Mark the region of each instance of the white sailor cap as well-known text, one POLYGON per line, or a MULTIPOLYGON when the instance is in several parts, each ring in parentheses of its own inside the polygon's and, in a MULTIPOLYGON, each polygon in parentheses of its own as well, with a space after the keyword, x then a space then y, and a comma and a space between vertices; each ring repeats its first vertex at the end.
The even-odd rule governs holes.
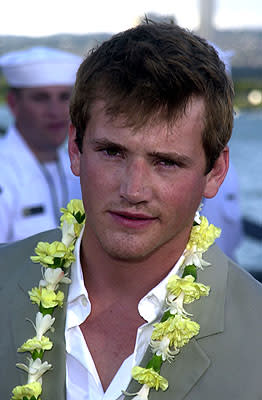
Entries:
POLYGON ((0 57, 0 66, 2 69, 3 74, 10 87, 20 88, 48 86, 65 85, 71 86, 75 84, 76 73, 82 60, 80 56, 62 50, 45 47, 33 47, 23 50, 10 52, 0 57))

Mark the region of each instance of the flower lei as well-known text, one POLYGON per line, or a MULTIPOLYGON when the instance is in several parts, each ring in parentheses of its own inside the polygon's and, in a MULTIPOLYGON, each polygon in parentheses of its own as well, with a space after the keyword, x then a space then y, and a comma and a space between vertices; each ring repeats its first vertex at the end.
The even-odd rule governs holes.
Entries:
MULTIPOLYGON (((208 223, 207 219, 197 212, 189 241, 182 256, 182 263, 180 267, 182 274, 181 278, 177 275, 172 275, 169 279, 167 285, 166 301, 167 307, 160 322, 155 324, 150 344, 153 355, 145 368, 135 366, 132 370, 132 377, 144 386, 138 392, 133 394, 122 392, 126 395, 135 395, 134 400, 147 400, 151 388, 165 391, 168 387, 168 381, 159 374, 163 361, 173 361, 181 348, 188 343, 191 338, 199 333, 200 325, 189 318, 191 315, 184 309, 183 304, 189 304, 203 296, 208 296, 210 288, 196 281, 198 268, 202 269, 209 264, 202 259, 202 255, 220 234, 221 230, 208 223)), ((70 284, 71 280, 67 277, 65 272, 75 260, 74 253, 75 242, 81 231, 85 221, 85 213, 81 200, 71 200, 66 209, 62 208, 61 222, 60 227, 62 231, 62 240, 51 243, 39 242, 35 250, 36 256, 32 256, 31 260, 42 265, 43 279, 39 281, 39 286, 32 289, 29 293, 31 302, 38 305, 39 309, 36 315, 35 325, 31 320, 37 335, 26 341, 22 346, 18 348, 18 352, 29 352, 31 356, 27 365, 19 363, 15 365, 28 373, 28 379, 27 384, 15 387, 12 391, 13 395, 11 400, 39 400, 42 392, 42 375, 53 366, 46 361, 42 362, 44 352, 52 349, 53 344, 49 338, 44 336, 47 331, 53 329, 55 319, 52 315, 55 307, 63 307, 64 293, 58 289, 60 283, 70 284)))
POLYGON ((32 321, 36 334, 34 337, 26 341, 22 346, 18 348, 18 352, 30 352, 30 357, 27 365, 20 363, 15 365, 28 373, 28 377, 27 384, 15 387, 12 392, 13 393, 12 400, 38 400, 42 390, 42 375, 53 366, 46 361, 42 362, 44 352, 52 349, 53 343, 45 334, 48 330, 52 330, 56 319, 52 315, 56 307, 63 307, 64 293, 58 289, 60 283, 70 284, 71 280, 66 276, 66 272, 75 259, 74 254, 74 249, 76 240, 80 233, 85 221, 85 215, 83 205, 81 200, 71 200, 66 209, 62 208, 61 222, 60 227, 62 231, 62 240, 51 243, 43 242, 39 242, 35 250, 36 256, 32 256, 31 261, 42 264, 42 271, 43 279, 40 280, 38 287, 33 287, 29 293, 31 302, 38 305, 39 310, 36 315, 35 325, 32 321))
POLYGON ((147 400, 148 398, 150 389, 153 388, 158 391, 160 389, 164 391, 168 388, 168 383, 167 379, 160 375, 161 365, 166 361, 170 362, 174 360, 180 349, 190 341, 190 339, 198 334, 200 329, 200 325, 189 318, 192 314, 188 313, 184 308, 183 304, 188 304, 193 302, 201 297, 209 295, 210 287, 204 285, 196 282, 197 276, 197 268, 202 269, 211 264, 203 260, 202 256, 220 235, 221 230, 208 222, 207 218, 199 215, 199 211, 197 211, 191 231, 190 238, 182 256, 180 270, 182 274, 181 278, 177 275, 170 275, 166 288, 166 297, 165 299, 167 307, 159 323, 155 323, 151 338, 150 345, 153 355, 149 361, 145 368, 138 366, 133 367, 132 372, 133 379, 143 386, 137 393, 130 393, 123 391, 126 396, 135 395, 134 400, 147 400))

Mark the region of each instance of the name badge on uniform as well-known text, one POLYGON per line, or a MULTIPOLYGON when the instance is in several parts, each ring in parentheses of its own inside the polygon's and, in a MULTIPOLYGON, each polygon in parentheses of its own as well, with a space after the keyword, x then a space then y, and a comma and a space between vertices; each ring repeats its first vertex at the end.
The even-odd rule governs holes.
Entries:
POLYGON ((44 206, 42 205, 38 205, 40 206, 27 207, 22 210, 22 212, 23 216, 28 217, 28 216, 32 216, 45 213, 44 212, 44 206))

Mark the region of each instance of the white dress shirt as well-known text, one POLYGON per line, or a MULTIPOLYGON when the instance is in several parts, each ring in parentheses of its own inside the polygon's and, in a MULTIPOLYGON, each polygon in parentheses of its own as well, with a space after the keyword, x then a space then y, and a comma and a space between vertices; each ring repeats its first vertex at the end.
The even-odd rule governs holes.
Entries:
POLYGON ((140 301, 138 305, 138 311, 141 316, 146 322, 138 328, 137 333, 134 351, 122 364, 106 391, 104 392, 97 370, 80 328, 80 326, 90 315, 92 306, 88 296, 88 292, 85 287, 83 277, 80 261, 80 246, 82 233, 76 242, 75 251, 76 261, 72 264, 71 271, 71 276, 72 282, 69 289, 65 330, 66 348, 66 369, 67 373, 66 380, 67 400, 120 400, 123 398, 122 391, 126 389, 131 379, 131 373, 132 367, 140 363, 149 344, 153 328, 153 323, 158 322, 161 318, 164 310, 165 290, 166 285, 169 275, 177 273, 182 261, 182 256, 166 277, 144 297, 140 301))

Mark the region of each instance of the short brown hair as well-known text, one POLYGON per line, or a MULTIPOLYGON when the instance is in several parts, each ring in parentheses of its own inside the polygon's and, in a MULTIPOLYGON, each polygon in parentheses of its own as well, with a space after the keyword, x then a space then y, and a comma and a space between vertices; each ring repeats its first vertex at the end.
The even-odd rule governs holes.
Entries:
POLYGON ((224 64, 219 58, 214 48, 203 39, 191 32, 173 24, 147 22, 113 36, 88 55, 79 68, 70 106, 70 113, 72 124, 76 127, 77 143, 80 151, 82 151, 82 141, 91 113, 91 106, 98 100, 104 100, 106 113, 114 118, 118 116, 124 117, 128 124, 136 128, 144 125, 157 115, 159 119, 169 122, 173 121, 183 113, 189 100, 193 97, 202 97, 205 102, 205 109, 203 139, 203 145, 207 161, 207 173, 213 166, 215 161, 230 138, 233 125, 233 90, 231 81, 226 73, 224 64))

